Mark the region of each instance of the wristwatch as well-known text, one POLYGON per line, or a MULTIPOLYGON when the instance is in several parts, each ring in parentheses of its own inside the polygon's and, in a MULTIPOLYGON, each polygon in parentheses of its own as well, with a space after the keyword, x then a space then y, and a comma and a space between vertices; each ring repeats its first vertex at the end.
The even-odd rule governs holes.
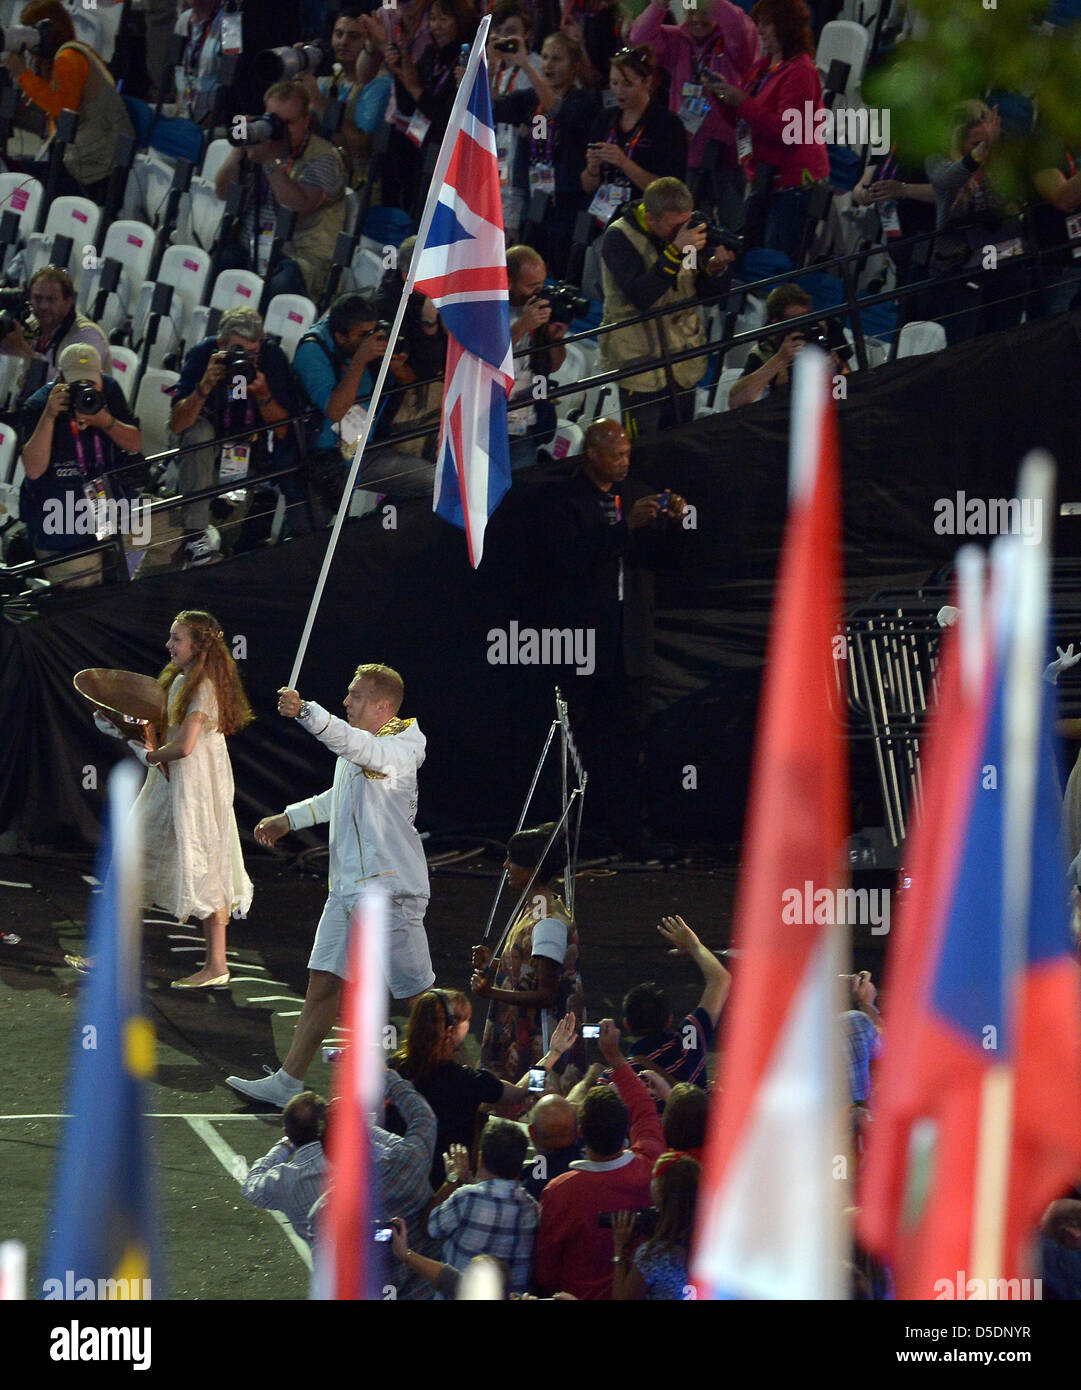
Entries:
POLYGON ((304 699, 301 703, 298 713, 296 717, 301 720, 305 720, 309 717, 310 711, 310 702, 304 699))

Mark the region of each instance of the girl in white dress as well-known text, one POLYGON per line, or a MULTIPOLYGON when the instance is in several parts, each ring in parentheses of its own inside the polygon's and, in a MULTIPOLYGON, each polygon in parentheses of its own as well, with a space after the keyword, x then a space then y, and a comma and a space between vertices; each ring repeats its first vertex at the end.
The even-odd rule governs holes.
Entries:
POLYGON ((218 621, 203 610, 184 610, 174 620, 166 646, 171 659, 158 679, 167 696, 167 741, 157 750, 144 753, 149 773, 133 812, 142 817, 145 852, 145 900, 174 914, 181 924, 194 914, 202 923, 206 944, 205 965, 193 975, 173 982, 173 988, 199 989, 227 984, 226 931, 229 916, 245 918, 254 892, 244 866, 233 805, 234 783, 225 737, 240 730, 254 718, 218 621), (169 764, 169 780, 157 767, 169 764))

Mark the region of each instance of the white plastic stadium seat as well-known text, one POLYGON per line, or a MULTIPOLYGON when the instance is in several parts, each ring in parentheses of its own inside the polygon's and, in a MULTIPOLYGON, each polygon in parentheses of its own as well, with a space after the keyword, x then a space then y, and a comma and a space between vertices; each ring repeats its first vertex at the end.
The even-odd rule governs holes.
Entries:
POLYGON ((111 368, 107 369, 121 387, 130 406, 134 402, 141 356, 132 350, 121 346, 110 345, 111 368))
POLYGON ((76 284, 81 273, 86 247, 93 247, 102 210, 89 200, 81 197, 66 196, 54 199, 50 206, 43 231, 26 236, 23 283, 28 284, 31 276, 47 262, 55 236, 60 235, 70 237, 72 241, 71 251, 63 268, 69 270, 76 284))
MULTIPOLYGON (((583 380, 590 374, 585 355, 577 343, 571 343, 565 347, 566 357, 562 366, 550 374, 551 381, 560 387, 583 380)), ((559 416, 569 418, 584 405, 585 392, 556 397, 555 404, 559 416)))
POLYGON ((712 409, 715 413, 728 411, 730 394, 733 387, 743 374, 742 367, 726 367, 722 371, 715 390, 712 403, 712 409))
POLYGON ((7 264, 19 245, 25 243, 27 237, 35 228, 44 188, 36 178, 19 173, 0 173, 0 214, 11 211, 20 219, 18 242, 3 248, 3 267, 6 271, 7 264))
MULTIPOLYGON (((141 286, 146 282, 154 252, 155 234, 150 226, 139 221, 119 220, 109 226, 100 255, 100 260, 111 259, 118 261, 122 268, 117 292, 110 296, 101 326, 107 334, 133 314, 141 286)), ((92 316, 101 269, 84 270, 80 284, 79 295, 84 312, 92 316)))
POLYGON ((0 355, 0 410, 9 408, 14 404, 18 389, 25 370, 25 364, 22 358, 12 355, 0 355))
POLYGON ((265 333, 280 337, 282 348, 291 361, 300 338, 315 321, 318 312, 315 304, 305 296, 290 294, 279 294, 269 302, 264 322, 265 333))
POLYGON ((936 321, 914 321, 904 325, 900 332, 898 351, 898 357, 928 354, 944 349, 947 345, 947 336, 944 327, 936 321))
POLYGON ((556 461, 575 457, 583 451, 584 441, 584 432, 580 425, 565 419, 559 419, 554 437, 542 448, 556 461))
POLYGON ((821 75, 827 75, 832 60, 840 60, 850 64, 850 69, 844 95, 847 101, 859 90, 862 80, 870 46, 870 35, 863 25, 851 21, 836 20, 825 23, 820 33, 814 61, 821 75))
POLYGON ((0 484, 7 483, 11 480, 16 451, 17 436, 12 426, 8 424, 0 424, 0 484))
POLYGON ((217 172, 225 162, 233 148, 227 139, 221 138, 211 141, 207 147, 199 173, 199 178, 204 182, 213 186, 217 172))
POLYGON ((151 153, 137 153, 127 180, 121 211, 124 217, 140 219, 156 227, 163 213, 172 182, 174 170, 166 161, 151 153))
MULTIPOLYGON (((172 285, 175 290, 172 317, 177 327, 177 336, 182 340, 193 310, 203 299, 210 268, 210 258, 206 251, 190 245, 170 246, 164 254, 157 276, 158 282, 172 285)), ((155 284, 147 282, 140 289, 133 317, 133 341, 139 343, 144 336, 155 284)))
POLYGON ((264 289, 264 280, 254 272, 237 269, 229 269, 221 272, 216 279, 209 301, 209 307, 224 310, 240 307, 246 307, 258 310, 260 305, 264 289))
POLYGON ((381 256, 367 247, 361 247, 355 252, 350 269, 352 283, 356 291, 372 290, 378 287, 385 272, 381 256))
POLYGON ((172 390, 179 378, 179 372, 148 368, 140 383, 134 406, 134 411, 139 420, 142 433, 143 453, 148 456, 166 451, 171 447, 168 426, 173 404, 172 390))
MULTIPOLYGON (((186 222, 191 236, 198 245, 208 251, 213 248, 218 236, 226 205, 216 194, 213 184, 202 179, 193 179, 189 189, 189 197, 185 200, 186 222)), ((178 236, 183 230, 178 222, 178 236)))

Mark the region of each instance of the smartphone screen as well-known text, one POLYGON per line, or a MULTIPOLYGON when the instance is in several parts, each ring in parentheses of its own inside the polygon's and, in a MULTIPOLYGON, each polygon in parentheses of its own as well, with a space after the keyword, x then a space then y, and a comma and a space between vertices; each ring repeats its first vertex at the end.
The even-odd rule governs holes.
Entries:
POLYGON ((530 1070, 528 1089, 531 1092, 540 1092, 544 1090, 546 1082, 547 1074, 544 1068, 534 1068, 530 1070))
POLYGON ((600 1031, 600 1024, 583 1024, 581 1031, 582 1038, 585 1040, 593 1039, 594 1040, 599 1039, 600 1031))

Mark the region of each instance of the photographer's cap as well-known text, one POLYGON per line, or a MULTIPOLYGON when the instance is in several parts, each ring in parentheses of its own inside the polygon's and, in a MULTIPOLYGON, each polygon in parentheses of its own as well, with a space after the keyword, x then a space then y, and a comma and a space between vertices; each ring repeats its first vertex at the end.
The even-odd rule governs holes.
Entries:
POLYGON ((68 383, 81 380, 99 381, 103 375, 101 360, 98 351, 90 345, 76 343, 70 345, 62 351, 57 360, 57 367, 68 383))

